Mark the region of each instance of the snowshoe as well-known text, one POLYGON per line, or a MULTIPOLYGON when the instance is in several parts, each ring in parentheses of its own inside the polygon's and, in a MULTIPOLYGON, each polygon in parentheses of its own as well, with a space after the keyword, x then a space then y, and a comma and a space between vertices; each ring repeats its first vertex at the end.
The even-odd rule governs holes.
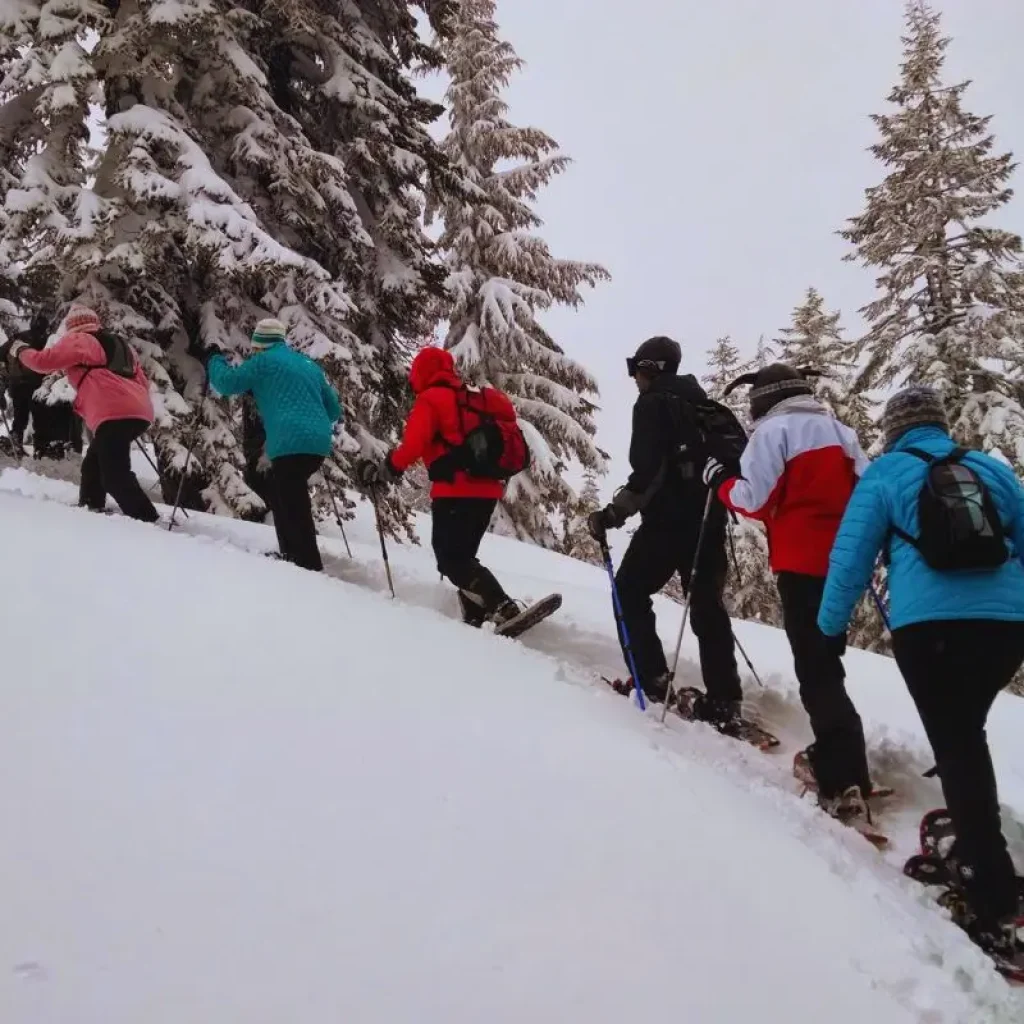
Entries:
POLYGON ((695 688, 684 688, 676 691, 675 700, 671 708, 684 720, 702 722, 711 726, 726 736, 744 741, 763 751, 769 751, 781 745, 779 739, 759 725, 742 716, 738 702, 710 702, 704 692, 695 688))
POLYGON ((515 601, 508 601, 491 616, 491 621, 495 627, 494 631, 496 635, 511 638, 518 637, 550 616, 560 608, 563 600, 561 594, 551 594, 523 610, 515 601))
POLYGON ((852 786, 837 796, 832 798, 818 797, 819 806, 826 814, 860 834, 878 849, 886 849, 890 843, 888 836, 878 830, 872 823, 870 811, 859 786, 852 786))
MULTIPOLYGON (((804 792, 818 793, 818 783, 811 764, 810 755, 810 747, 799 751, 794 757, 793 768, 793 775, 804 788, 804 792)), ((892 798, 896 792, 890 787, 873 784, 871 791, 866 798, 870 802, 880 802, 892 798)))

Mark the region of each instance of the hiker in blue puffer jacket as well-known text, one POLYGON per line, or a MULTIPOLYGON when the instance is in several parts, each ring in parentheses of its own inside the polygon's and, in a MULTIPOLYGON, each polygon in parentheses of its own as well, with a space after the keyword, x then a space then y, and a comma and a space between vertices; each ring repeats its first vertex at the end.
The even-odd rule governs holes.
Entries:
MULTIPOLYGON (((932 469, 924 457, 941 460, 955 450, 940 396, 931 388, 914 385, 890 399, 882 418, 887 453, 869 467, 853 493, 834 546, 818 622, 827 637, 844 632, 855 606, 868 585, 879 554, 888 551, 893 651, 932 745, 956 839, 948 864, 955 882, 945 900, 957 920, 984 949, 999 956, 1014 954, 1018 897, 1015 872, 1001 829, 996 783, 984 726, 993 701, 1024 663, 1024 490, 1010 468, 988 455, 971 450, 958 459, 987 489, 1004 534, 1005 561, 993 568, 940 571, 930 567, 916 545, 924 546, 918 505, 932 469)), ((998 546, 998 529, 982 529, 977 535, 998 546)))
POLYGON ((311 359, 287 347, 285 326, 275 319, 261 320, 251 338, 256 353, 236 366, 230 366, 222 355, 213 355, 208 364, 209 385, 224 396, 252 393, 266 432, 266 453, 272 467, 270 476, 271 506, 281 555, 298 566, 315 571, 322 571, 308 486, 309 478, 320 469, 333 444, 334 425, 342 419, 342 410, 337 393, 327 381, 322 369, 311 359))

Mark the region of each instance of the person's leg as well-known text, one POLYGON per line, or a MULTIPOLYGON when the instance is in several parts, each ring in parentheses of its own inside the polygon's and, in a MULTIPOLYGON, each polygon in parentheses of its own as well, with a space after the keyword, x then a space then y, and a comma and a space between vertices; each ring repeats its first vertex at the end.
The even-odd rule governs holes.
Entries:
POLYGON ((99 458, 100 450, 95 435, 89 444, 81 465, 80 478, 79 506, 98 512, 104 512, 107 494, 104 487, 99 458))
POLYGON ((38 382, 15 381, 11 385, 9 391, 11 398, 13 409, 11 428, 12 439, 20 449, 23 446, 32 408, 32 398, 38 382))
POLYGON ((274 523, 282 556, 297 566, 313 571, 321 571, 323 567, 319 549, 308 484, 309 477, 320 469, 324 459, 314 455, 290 455, 273 460, 272 478, 274 523))
POLYGON ((459 588, 464 621, 472 625, 478 625, 511 601, 494 575, 478 561, 477 555, 497 503, 491 499, 467 498, 439 498, 432 501, 432 545, 439 573, 459 588))
POLYGON ((957 837, 952 856, 981 929, 994 928, 1016 913, 1018 901, 1015 872, 1002 831, 996 781, 985 732, 985 721, 996 695, 1006 686, 1024 659, 1024 623, 964 621, 926 623, 898 629, 893 634, 894 655, 921 717, 936 759, 944 795, 957 837))
MULTIPOLYGON (((653 701, 665 701, 668 690, 668 669, 663 648, 657 630, 652 597, 666 585, 676 570, 677 559, 675 555, 676 539, 643 523, 632 537, 615 577, 623 620, 639 679, 634 680, 653 701)), ((626 662, 626 640, 620 627, 619 637, 626 662)))
POLYGON ((815 740, 808 755, 823 799, 833 799, 856 785, 867 796, 871 787, 862 721, 846 690, 844 668, 841 656, 829 643, 816 624, 825 582, 823 578, 787 572, 778 573, 777 583, 783 610, 784 625, 793 655, 795 673, 799 682, 801 699, 809 717, 815 740))
MULTIPOLYGON (((709 528, 704 539, 698 571, 693 577, 690 611, 692 628, 698 642, 702 675, 708 699, 724 708, 742 701, 742 688, 737 665, 732 624, 723 600, 727 569, 724 531, 709 528)), ((680 567, 680 573, 684 588, 689 584, 693 554, 688 552, 680 567)))
POLYGON ((127 419, 107 421, 98 427, 93 444, 98 450, 98 460, 104 488, 116 502, 125 515, 144 522, 157 522, 159 516, 152 502, 139 483, 131 467, 131 444, 148 429, 149 424, 142 420, 127 419))

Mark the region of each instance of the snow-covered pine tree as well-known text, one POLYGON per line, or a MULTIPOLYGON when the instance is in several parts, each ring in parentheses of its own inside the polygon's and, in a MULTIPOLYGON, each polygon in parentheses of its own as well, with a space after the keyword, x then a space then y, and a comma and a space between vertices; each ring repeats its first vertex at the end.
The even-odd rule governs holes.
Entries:
POLYGON ((909 0, 907 7, 901 80, 888 96, 894 111, 873 117, 881 138, 871 149, 889 172, 881 184, 868 189, 865 209, 841 234, 857 247, 849 257, 879 270, 879 297, 863 311, 871 326, 866 341, 870 384, 888 385, 910 381, 931 383, 944 393, 958 439, 967 445, 1001 453, 1020 471, 1024 470, 1024 413, 1006 368, 1019 364, 1024 337, 1024 276, 1021 272, 1022 241, 1018 235, 982 222, 1006 204, 1013 194, 1007 184, 1014 169, 1011 154, 996 154, 989 118, 971 114, 961 105, 969 82, 947 85, 942 77, 949 40, 941 35, 940 15, 922 0, 909 0))
MULTIPOLYGON (((781 622, 781 610, 773 576, 769 568, 767 543, 763 527, 757 522, 741 518, 735 523, 729 522, 730 576, 725 596, 727 609, 736 618, 757 620, 778 626, 781 622)), ((722 402, 732 409, 747 429, 751 428, 746 389, 738 389, 725 397, 724 389, 741 374, 766 365, 771 361, 770 349, 762 335, 753 359, 741 365, 738 350, 728 335, 718 339, 708 353, 707 362, 711 372, 703 378, 710 397, 722 402)), ((668 589, 668 595, 681 600, 683 587, 674 580, 668 589)))
POLYGON ((841 315, 839 311, 830 312, 825 309, 824 298, 814 287, 809 287, 802 303, 793 310, 791 326, 781 329, 778 344, 779 357, 781 361, 797 368, 810 368, 822 374, 815 381, 815 395, 833 414, 838 414, 849 388, 849 379, 855 368, 855 348, 843 338, 840 325, 841 315))
POLYGON ((451 131, 441 144, 444 153, 473 186, 470 196, 435 195, 433 203, 445 226, 439 243, 446 261, 451 305, 446 346, 453 352, 467 380, 492 385, 508 394, 516 407, 533 456, 532 467, 512 480, 495 526, 500 530, 550 547, 558 543, 550 518, 572 500, 572 490, 564 478, 565 467, 574 459, 586 469, 603 471, 605 456, 594 444, 597 382, 583 366, 569 358, 541 324, 538 316, 556 304, 577 307, 582 301, 581 288, 609 277, 597 264, 556 259, 535 231, 542 223, 531 205, 539 190, 569 163, 550 137, 536 129, 510 124, 502 94, 511 76, 522 64, 511 45, 499 38, 494 0, 462 0, 453 6, 448 35, 440 40, 450 81, 447 96, 451 131))
MULTIPOLYGON (((24 276, 50 266, 56 273, 62 300, 81 299, 100 308, 108 325, 133 342, 156 389, 158 418, 154 433, 164 468, 180 467, 201 392, 200 366, 186 352, 195 340, 230 353, 245 351, 252 323, 268 313, 284 319, 296 344, 323 363, 339 387, 349 415, 343 458, 391 442, 405 395, 403 331, 419 333, 431 292, 440 289, 440 270, 431 273, 414 193, 424 186, 427 162, 440 169, 446 164, 422 128, 437 109, 419 102, 400 69, 422 53, 408 3, 348 2, 343 12, 306 0, 262 3, 259 12, 221 0, 141 0, 131 3, 70 0, 60 5, 30 2, 0 8, 5 89, 2 123, 29 110, 34 139, 21 167, 9 165, 0 264, 24 276), (99 119, 106 146, 94 168, 85 147, 89 111, 99 119), (296 97, 319 109, 316 136, 299 116, 308 113, 296 97), (330 134, 337 106, 350 114, 336 136, 330 134), (358 158, 375 164, 376 174, 362 171, 358 158)), ((206 497, 213 507, 243 513, 258 501, 242 480, 235 406, 206 401, 196 461, 206 469, 206 497)))
POLYGON ((739 351, 728 334, 718 338, 707 354, 706 361, 710 372, 701 379, 709 396, 724 403, 735 412, 742 421, 746 423, 745 403, 741 389, 735 390, 725 397, 725 390, 741 373, 739 351))
POLYGON ((584 484, 578 495, 564 510, 561 552, 569 556, 596 565, 603 564, 599 543, 590 534, 587 522, 588 517, 600 508, 600 496, 596 473, 589 469, 584 476, 584 484))

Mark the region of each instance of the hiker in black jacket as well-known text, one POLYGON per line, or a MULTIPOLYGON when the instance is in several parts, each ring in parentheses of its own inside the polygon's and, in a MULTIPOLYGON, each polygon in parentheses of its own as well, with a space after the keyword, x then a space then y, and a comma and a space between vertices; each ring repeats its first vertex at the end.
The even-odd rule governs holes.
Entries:
MULTIPOLYGON (((709 399, 693 375, 676 375, 682 357, 679 345, 669 338, 656 337, 644 342, 627 365, 640 393, 634 407, 630 459, 632 473, 611 504, 591 516, 590 531, 599 539, 639 511, 642 522, 631 541, 616 577, 624 623, 630 639, 640 686, 651 701, 663 702, 669 693, 670 673, 657 631, 652 599, 678 571, 685 589, 690 581, 708 495, 701 471, 707 456, 704 435, 697 424, 695 404, 709 399)), ((725 508, 713 501, 705 528, 691 599, 691 622, 698 641, 706 696, 693 707, 694 716, 728 732, 738 724, 742 695, 731 624, 722 599, 727 570, 725 508)))

